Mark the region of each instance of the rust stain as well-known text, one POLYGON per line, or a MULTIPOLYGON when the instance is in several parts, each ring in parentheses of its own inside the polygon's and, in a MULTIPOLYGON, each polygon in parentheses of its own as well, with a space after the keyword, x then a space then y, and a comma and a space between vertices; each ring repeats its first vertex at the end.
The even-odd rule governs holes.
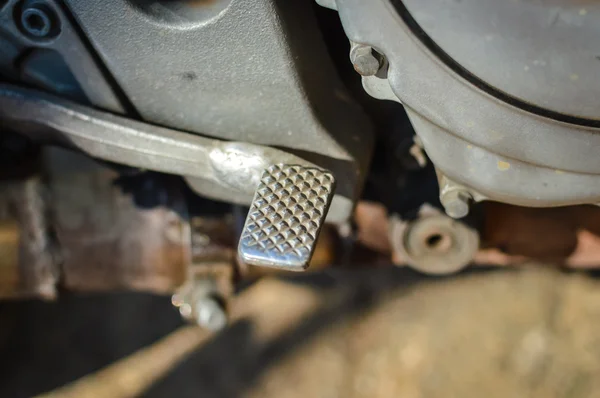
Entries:
POLYGON ((503 171, 509 170, 511 166, 509 162, 502 161, 498 161, 497 164, 497 166, 498 170, 503 171))
POLYGON ((61 265, 63 283, 66 288, 77 291, 102 291, 120 289, 142 290, 158 293, 171 293, 185 281, 190 257, 190 228, 185 216, 183 198, 177 184, 168 179, 160 180, 149 180, 156 191, 164 197, 162 203, 152 203, 145 206, 139 205, 135 188, 137 183, 121 181, 116 183, 117 173, 78 154, 61 152, 62 159, 75 167, 68 170, 51 169, 50 173, 51 189, 54 200, 52 211, 55 216, 55 226, 58 239, 64 252, 68 253, 61 265))
POLYGON ((18 287, 19 279, 18 261, 19 241, 19 228, 16 222, 8 220, 4 220, 0 222, 0 296, 10 296, 14 294, 18 287))

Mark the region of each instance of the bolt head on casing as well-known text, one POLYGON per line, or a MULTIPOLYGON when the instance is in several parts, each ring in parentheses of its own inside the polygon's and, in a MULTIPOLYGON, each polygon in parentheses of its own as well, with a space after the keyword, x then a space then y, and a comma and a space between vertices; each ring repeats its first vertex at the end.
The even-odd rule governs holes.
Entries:
POLYGON ((223 329, 227 324, 227 315, 224 308, 219 301, 212 297, 208 296, 209 297, 204 297, 198 300, 195 305, 195 318, 198 325, 212 331, 217 331, 223 329))
POLYGON ((469 205, 472 198, 468 192, 460 190, 455 190, 444 193, 440 199, 443 206, 447 215, 453 218, 457 219, 462 218, 468 215, 469 211, 469 205))
POLYGON ((228 323, 228 318, 226 305, 222 295, 219 292, 214 280, 208 278, 204 279, 192 280, 185 285, 176 293, 172 297, 172 304, 179 309, 181 316, 185 319, 196 324, 201 327, 211 331, 218 331, 226 327, 228 323))
POLYGON ((350 58, 356 72, 363 76, 375 76, 381 67, 381 61, 373 52, 372 47, 358 44, 353 44, 350 51, 350 58))

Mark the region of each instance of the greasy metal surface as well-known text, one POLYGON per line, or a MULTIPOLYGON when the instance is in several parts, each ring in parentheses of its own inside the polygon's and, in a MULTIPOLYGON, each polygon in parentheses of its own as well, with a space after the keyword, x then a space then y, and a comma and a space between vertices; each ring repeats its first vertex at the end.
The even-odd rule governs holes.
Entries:
POLYGON ((519 99, 525 103, 569 115, 599 120, 600 100, 600 48, 597 38, 600 33, 600 4, 596 1, 574 1, 570 0, 530 1, 467 0, 459 1, 435 0, 430 1, 414 0, 403 0, 404 5, 418 24, 435 43, 455 62, 479 79, 498 90, 519 99))
MULTIPOLYGON (((39 39, 35 40, 22 33, 15 21, 14 17, 18 14, 16 7, 23 2, 18 0, 8 0, 4 6, 0 6, 0 36, 0 69, 5 76, 15 81, 24 80, 30 84, 37 85, 42 83, 38 80, 32 81, 23 66, 29 56, 40 50, 47 51, 54 51, 59 54, 77 81, 87 100, 96 106, 110 111, 120 113, 124 111, 123 105, 108 81, 101 68, 80 38, 76 29, 71 23, 71 18, 63 9, 61 4, 53 0, 44 1, 44 6, 50 8, 57 18, 60 25, 60 33, 55 37, 39 39)), ((45 82, 42 88, 49 90, 62 88, 54 86, 55 82, 45 82)), ((57 94, 69 95, 68 93, 58 92, 57 94)))
POLYGON ((56 249, 51 237, 49 222, 47 215, 47 208, 43 193, 43 188, 40 175, 33 175, 25 179, 16 181, 0 181, 0 298, 22 298, 31 297, 51 299, 56 296, 55 286, 59 277, 58 266, 55 256, 56 249))
POLYGON ((258 187, 243 230, 239 245, 239 254, 242 261, 252 265, 280 268, 292 271, 302 271, 308 267, 318 237, 328 211, 335 188, 335 180, 331 174, 323 170, 292 165, 274 165, 265 171, 258 187))
MULTIPOLYGON (((185 176, 190 180, 190 185, 203 195, 212 198, 242 204, 249 204, 263 171, 272 164, 285 163, 311 166, 312 164, 299 157, 277 149, 245 143, 226 142, 150 125, 75 104, 40 92, 7 85, 0 85, 0 121, 40 142, 60 143, 77 148, 88 154, 99 158, 137 167, 185 176)), ((339 196, 328 220, 334 222, 341 222, 348 218, 352 210, 352 192, 339 192, 351 196, 346 198, 339 196)))
POLYGON ((181 15, 173 11, 174 6, 186 9, 182 2, 153 1, 152 13, 140 5, 148 2, 129 0, 106 0, 99 2, 84 0, 68 0, 66 2, 102 59, 143 119, 157 124, 225 139, 299 150, 346 162, 341 168, 347 172, 350 179, 358 180, 368 161, 371 147, 370 126, 362 110, 346 93, 329 59, 314 17, 311 2, 300 0, 220 0, 193 3, 194 10, 181 15), (216 14, 207 11, 217 9, 216 14))
POLYGON ((158 293, 170 293, 185 281, 190 260, 190 229, 186 220, 185 205, 176 186, 155 186, 153 192, 161 202, 153 206, 142 207, 137 204, 133 194, 124 192, 122 187, 116 183, 117 174, 109 168, 101 166, 85 156, 60 149, 47 149, 46 162, 49 173, 55 227, 61 248, 62 268, 62 282, 67 289, 82 291, 93 291, 125 289, 150 291, 158 293))
POLYGON ((390 64, 386 76, 363 77, 366 87, 378 87, 382 98, 391 98, 391 92, 404 104, 427 153, 437 168, 454 181, 469 188, 469 193, 477 200, 483 198, 530 206, 551 206, 600 202, 600 159, 595 152, 600 145, 600 129, 561 122, 524 111, 488 94, 460 76, 444 64, 417 38, 392 6, 389 0, 336 0, 340 17, 350 40, 372 46, 382 53, 390 64))

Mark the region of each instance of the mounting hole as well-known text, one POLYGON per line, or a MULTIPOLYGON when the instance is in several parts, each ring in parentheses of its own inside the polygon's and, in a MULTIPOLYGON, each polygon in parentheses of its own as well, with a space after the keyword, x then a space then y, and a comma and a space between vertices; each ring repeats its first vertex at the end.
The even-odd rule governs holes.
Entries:
POLYGON ((452 246, 452 239, 449 235, 440 233, 435 233, 426 237, 425 242, 426 247, 430 250, 438 252, 446 252, 450 250, 452 246))
POLYGON ((444 215, 426 215, 407 224, 395 223, 399 228, 396 232, 392 232, 393 236, 397 236, 402 246, 396 246, 401 256, 405 256, 409 266, 424 273, 440 275, 456 272, 468 265, 479 247, 479 237, 477 231, 464 224, 444 215))
POLYGON ((21 6, 15 8, 18 25, 23 33, 34 39, 48 39, 56 37, 60 32, 60 22, 58 16, 52 8, 43 2, 39 1, 26 1, 21 6))
POLYGON ((21 22, 26 31, 32 35, 39 37, 45 37, 50 31, 51 27, 51 23, 50 19, 46 13, 41 10, 35 8, 31 8, 24 11, 21 22))

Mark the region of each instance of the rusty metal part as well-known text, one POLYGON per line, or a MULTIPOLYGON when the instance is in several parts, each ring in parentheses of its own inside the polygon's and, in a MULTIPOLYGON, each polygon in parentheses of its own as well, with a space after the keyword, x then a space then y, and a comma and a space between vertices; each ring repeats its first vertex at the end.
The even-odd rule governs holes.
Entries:
POLYGON ((389 236, 389 219, 386 208, 382 204, 373 202, 363 201, 357 205, 355 213, 355 220, 358 226, 357 236, 357 240, 368 247, 379 252, 388 254, 392 252, 392 247, 389 236))
POLYGON ((231 216, 215 218, 192 218, 194 230, 191 234, 183 196, 178 182, 167 176, 164 181, 143 180, 141 190, 149 190, 147 197, 159 203, 143 203, 146 199, 125 183, 115 170, 79 154, 56 148, 47 148, 44 152, 44 162, 48 172, 47 185, 43 188, 39 176, 0 184, 0 297, 32 297, 55 298, 58 281, 68 289, 81 291, 142 290, 157 293, 172 293, 188 281, 202 278, 214 280, 220 295, 228 298, 233 292, 233 283, 236 277, 235 264, 235 230, 231 216), (41 190, 46 189, 47 193, 42 199, 41 190))
POLYGON ((351 42, 350 59, 356 72, 363 76, 373 76, 377 74, 382 65, 381 56, 375 53, 372 47, 353 42, 351 42))
MULTIPOLYGON (((600 207, 585 205, 557 208, 528 208, 493 202, 483 202, 481 206, 481 226, 480 231, 481 247, 474 256, 473 265, 514 266, 534 261, 541 261, 571 268, 586 269, 600 268, 600 207)), ((383 255, 391 256, 394 264, 404 264, 409 260, 396 251, 392 254, 388 232, 391 228, 385 208, 380 204, 368 202, 360 202, 356 208, 355 219, 358 229, 358 242, 383 255)))
POLYGON ((36 297, 47 299, 53 299, 56 295, 55 285, 58 279, 58 271, 54 256, 54 248, 50 230, 48 223, 45 202, 42 196, 43 186, 39 175, 34 175, 22 180, 0 182, 0 298, 11 298, 36 297))
MULTIPOLYGON (((218 217, 193 217, 191 221, 192 251, 192 260, 188 271, 187 284, 194 283, 199 280, 211 280, 219 296, 225 300, 229 298, 234 292, 234 283, 240 271, 236 270, 235 253, 235 246, 236 242, 234 219, 230 214, 218 217)), ((185 284, 181 289, 186 289, 185 284)))
POLYGON ((533 209, 492 202, 483 204, 485 217, 482 232, 487 247, 498 248, 507 258, 507 263, 522 263, 527 257, 575 268, 600 268, 600 208, 593 206, 573 206, 549 209, 533 209))
POLYGON ((5 296, 13 294, 17 288, 19 281, 19 276, 18 272, 19 266, 19 224, 14 220, 2 220, 0 223, 0 295, 5 296))
POLYGON ((186 218, 186 207, 177 185, 171 184, 168 179, 160 186, 151 180, 146 182, 153 191, 151 196, 160 198, 160 203, 143 207, 137 203, 134 194, 124 192, 124 188, 117 185, 118 173, 80 154, 54 148, 46 150, 47 168, 49 172, 54 220, 62 256, 62 281, 67 289, 82 291, 93 291, 123 289, 142 290, 160 293, 170 293, 184 282, 190 258, 190 229, 186 218))
POLYGON ((221 217, 202 217, 196 216, 191 219, 192 245, 192 263, 195 264, 211 262, 231 262, 235 256, 235 251, 234 247, 236 243, 234 220, 230 213, 221 217))
POLYGON ((396 264, 400 258, 410 267, 428 274, 448 274, 456 272, 470 264, 479 247, 479 235, 477 231, 463 223, 441 214, 437 209, 423 206, 417 219, 412 221, 405 221, 396 216, 392 216, 390 222, 390 236, 396 264))
POLYGON ((227 311, 224 298, 220 294, 216 281, 210 278, 191 279, 182 289, 172 296, 172 302, 174 306, 178 308, 180 313, 186 320, 195 322, 199 326, 209 330, 216 331, 224 328, 227 324, 227 311))
POLYGON ((172 297, 172 304, 178 308, 183 318, 209 330, 216 331, 226 326, 228 321, 227 308, 227 302, 234 292, 235 264, 235 232, 233 218, 229 215, 219 217, 194 217, 191 222, 192 250, 192 261, 188 271, 186 283, 180 287, 172 297))

